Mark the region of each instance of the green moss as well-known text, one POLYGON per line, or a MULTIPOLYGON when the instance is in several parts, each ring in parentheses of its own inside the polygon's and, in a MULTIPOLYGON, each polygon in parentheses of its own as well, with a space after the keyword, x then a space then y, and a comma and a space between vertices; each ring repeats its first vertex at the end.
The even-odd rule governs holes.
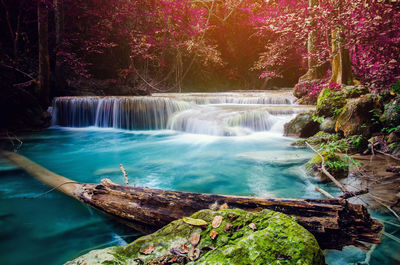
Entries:
POLYGON ((205 228, 194 227, 180 220, 175 221, 154 233, 150 235, 139 238, 127 246, 117 247, 91 252, 67 264, 74 265, 82 263, 91 264, 137 264, 137 258, 146 264, 151 263, 167 255, 171 255, 170 250, 174 248, 179 249, 182 243, 189 247, 191 234, 200 232, 201 238, 197 247, 202 251, 199 259, 188 264, 320 264, 324 264, 324 257, 314 236, 297 223, 295 219, 284 214, 266 210, 256 213, 252 213, 237 209, 227 209, 218 211, 202 210, 192 215, 192 218, 205 220, 208 224, 205 228), (223 217, 221 225, 217 228, 212 228, 211 222, 217 214, 223 217), (148 255, 141 254, 140 252, 152 245, 154 245, 154 251, 148 255), (104 259, 93 259, 93 253, 100 255, 107 253, 104 259), (209 235, 211 230, 217 231, 218 235, 214 240, 209 235), (252 223, 258 228, 254 231, 248 226, 252 223), (232 229, 225 229, 227 224, 231 225, 232 229), (283 257, 288 260, 279 260, 283 257))
POLYGON ((307 142, 311 144, 312 145, 318 145, 334 141, 336 141, 340 138, 338 134, 332 134, 321 131, 320 131, 316 134, 306 139, 301 139, 296 141, 291 144, 292 146, 305 147, 306 145, 305 143, 307 142))
MULTIPOLYGON (((342 160, 340 156, 331 151, 323 151, 319 153, 323 156, 325 163, 326 170, 331 174, 336 177, 344 177, 348 175, 349 169, 349 164, 342 160)), ((319 155, 315 155, 310 161, 306 163, 306 169, 310 172, 315 174, 315 170, 316 166, 320 166, 322 162, 322 160, 320 156, 319 155)))
POLYGON ((332 117, 336 117, 339 113, 341 108, 346 104, 346 99, 340 91, 332 91, 332 90, 328 88, 324 88, 320 93, 317 100, 316 110, 318 116, 332 117))

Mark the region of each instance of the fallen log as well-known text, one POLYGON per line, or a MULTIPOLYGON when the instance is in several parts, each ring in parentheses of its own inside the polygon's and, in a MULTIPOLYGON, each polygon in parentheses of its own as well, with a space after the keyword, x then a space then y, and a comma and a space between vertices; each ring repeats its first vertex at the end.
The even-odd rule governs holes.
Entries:
POLYGON ((301 225, 314 234, 321 247, 327 249, 341 249, 345 246, 350 245, 367 248, 365 243, 380 244, 382 224, 376 220, 372 219, 364 206, 349 203, 342 199, 284 199, 231 196, 173 191, 118 185, 106 179, 102 180, 100 184, 90 184, 78 183, 49 171, 17 153, 3 152, 4 156, 12 162, 42 182, 68 195, 115 217, 120 221, 144 233, 152 232, 174 220, 190 215, 199 210, 203 209, 240 208, 245 210, 257 212, 263 209, 269 209, 287 214, 295 217, 301 225))

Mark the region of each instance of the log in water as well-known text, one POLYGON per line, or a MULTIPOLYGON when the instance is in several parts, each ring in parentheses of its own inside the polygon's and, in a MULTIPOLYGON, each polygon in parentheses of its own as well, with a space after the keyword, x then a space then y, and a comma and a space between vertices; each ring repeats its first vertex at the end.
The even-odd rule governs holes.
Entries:
POLYGON ((226 207, 244 209, 250 211, 259 211, 263 209, 269 209, 287 214, 296 217, 301 225, 314 234, 322 248, 339 249, 347 245, 353 245, 366 248, 365 243, 380 243, 380 232, 382 225, 377 221, 372 219, 363 205, 355 205, 339 199, 319 200, 273 199, 237 196, 230 196, 170 191, 146 188, 123 186, 115 184, 108 180, 104 180, 99 184, 85 184, 75 183, 71 180, 51 172, 22 156, 15 153, 4 152, 3 155, 12 162, 42 182, 63 192, 93 207, 118 218, 122 222, 142 232, 151 232, 181 217, 190 215, 199 210, 207 208, 217 209, 226 207), (66 185, 69 188, 61 188, 66 185))

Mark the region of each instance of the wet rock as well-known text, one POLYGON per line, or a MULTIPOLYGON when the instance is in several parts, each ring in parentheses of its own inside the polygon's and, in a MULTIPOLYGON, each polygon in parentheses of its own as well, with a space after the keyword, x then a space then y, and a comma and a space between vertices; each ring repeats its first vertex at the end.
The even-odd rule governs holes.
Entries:
POLYGON ((183 264, 278 264, 280 260, 290 260, 290 264, 325 264, 323 253, 313 235, 301 226, 292 218, 284 214, 266 210, 256 213, 252 213, 236 209, 228 209, 219 211, 201 210, 190 217, 204 220, 209 224, 201 232, 201 238, 195 249, 189 244, 194 229, 200 229, 192 227, 181 220, 174 221, 165 227, 150 235, 139 238, 127 246, 115 247, 93 251, 66 264, 70 265, 85 264, 89 265, 94 264, 165 264, 158 261, 177 260, 183 264), (219 228, 212 228, 212 222, 215 216, 222 216, 223 220, 219 228), (154 244, 154 251, 147 255, 139 253, 154 244), (182 245, 190 246, 187 254, 178 251, 182 245), (218 233, 218 237, 211 239, 209 235, 211 230, 218 233), (229 224, 239 229, 223 229, 229 224), (233 220, 228 217, 232 215, 237 217, 233 220), (256 227, 258 229, 252 229, 249 225, 256 227))
POLYGON ((376 129, 377 125, 376 123, 378 118, 374 116, 373 109, 379 110, 377 99, 374 95, 369 94, 359 98, 353 99, 349 99, 343 110, 339 115, 337 119, 336 126, 336 132, 343 132, 344 136, 357 135, 362 135, 368 138, 376 129))
POLYGON ((313 110, 307 112, 301 113, 297 115, 294 119, 284 125, 284 132, 285 136, 294 136, 304 138, 309 137, 315 134, 319 131, 319 123, 315 121, 314 122, 312 118, 314 114, 313 110))

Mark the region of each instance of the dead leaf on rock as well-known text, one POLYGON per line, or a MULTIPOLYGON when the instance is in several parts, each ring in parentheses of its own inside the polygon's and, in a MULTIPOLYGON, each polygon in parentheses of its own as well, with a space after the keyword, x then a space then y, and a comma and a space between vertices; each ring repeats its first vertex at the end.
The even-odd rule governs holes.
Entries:
POLYGON ((219 210, 229 209, 228 208, 228 207, 227 203, 222 204, 219 208, 219 210))
POLYGON ((153 244, 149 246, 149 247, 139 253, 146 255, 147 255, 151 254, 154 250, 155 248, 153 244))
POLYGON ((229 219, 232 221, 234 221, 237 217, 234 215, 229 215, 229 219))
POLYGON ((198 259, 200 255, 200 249, 196 248, 192 248, 189 250, 188 257, 191 261, 194 261, 198 259))
POLYGON ((232 229, 233 225, 229 223, 225 225, 227 226, 224 227, 224 231, 228 231, 232 229))
POLYGON ((190 240, 192 245, 192 246, 196 247, 199 242, 201 237, 200 233, 193 233, 190 240))
POLYGON ((215 216, 212 222, 212 227, 214 228, 218 228, 220 226, 223 219, 223 217, 221 216, 215 216))
POLYGON ((188 253, 189 251, 188 247, 184 244, 182 244, 180 248, 180 252, 184 254, 188 253))
POLYGON ((253 231, 257 230, 257 228, 255 224, 253 223, 252 223, 247 226, 253 230, 253 231))
POLYGON ((210 234, 210 238, 213 240, 218 236, 218 232, 217 232, 213 230, 211 230, 209 236, 210 234))
POLYGON ((185 223, 195 226, 200 226, 207 225, 207 222, 201 219, 196 219, 188 217, 183 217, 182 219, 185 223))

